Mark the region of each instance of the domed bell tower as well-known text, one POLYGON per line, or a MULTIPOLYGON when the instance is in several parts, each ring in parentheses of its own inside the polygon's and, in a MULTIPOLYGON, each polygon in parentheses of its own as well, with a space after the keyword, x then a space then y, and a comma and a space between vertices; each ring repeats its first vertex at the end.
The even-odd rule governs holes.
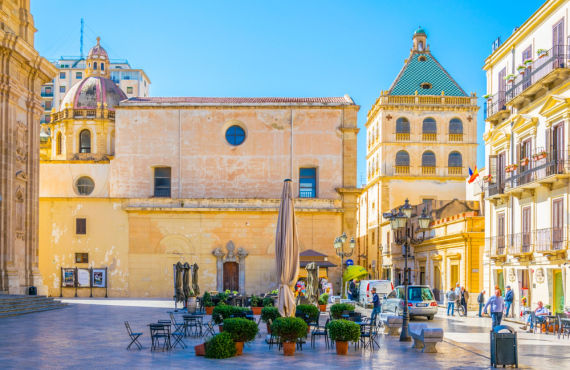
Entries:
POLYGON ((109 64, 109 60, 108 55, 104 48, 100 44, 100 37, 97 37, 97 44, 90 51, 86 59, 86 66, 85 73, 86 77, 97 76, 106 78, 110 78, 109 64))
POLYGON ((414 32, 413 39, 413 51, 416 52, 424 52, 429 51, 429 47, 427 44, 427 36, 424 30, 420 27, 414 32))

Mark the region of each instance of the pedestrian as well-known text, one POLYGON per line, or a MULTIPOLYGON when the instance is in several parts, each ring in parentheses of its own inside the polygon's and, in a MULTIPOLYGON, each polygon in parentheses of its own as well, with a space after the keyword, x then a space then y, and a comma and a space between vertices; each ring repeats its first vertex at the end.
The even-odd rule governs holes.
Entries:
POLYGON ((464 309, 464 316, 467 316, 467 305, 469 298, 469 292, 463 287, 461 287, 461 302, 460 302, 464 309))
POLYGON ((352 278, 349 282, 348 286, 348 290, 347 295, 349 300, 353 300, 353 296, 352 293, 354 289, 355 284, 353 279, 352 278))
MULTIPOLYGON (((545 319, 544 315, 545 316, 549 315, 550 312, 543 306, 543 302, 538 300, 537 304, 538 308, 534 311, 535 313, 535 319, 536 323, 540 325, 541 326, 545 319)), ((527 325, 530 324, 530 328, 529 332, 533 331, 535 321, 533 323, 532 319, 532 315, 528 315, 527 320, 525 326, 521 328, 525 330, 527 329, 527 325)), ((540 329, 542 333, 542 328, 540 328, 540 329)))
POLYGON ((482 310, 485 303, 485 290, 482 290, 478 296, 477 299, 478 304, 479 308, 478 315, 480 317, 482 317, 482 310))
POLYGON ((377 316, 381 311, 381 307, 380 300, 375 287, 373 287, 372 290, 373 300, 372 298, 373 308, 371 316, 371 322, 376 325, 376 320, 377 316))
POLYGON ((487 314, 487 307, 491 306, 491 312, 490 312, 492 320, 492 328, 494 329, 495 327, 500 325, 502 319, 504 307, 504 301, 501 295, 501 290, 496 288, 495 295, 490 297, 484 308, 484 313, 487 314))
POLYGON ((509 315, 510 311, 512 313, 510 309, 514 300, 514 294, 509 285, 507 285, 504 299, 506 308, 506 312, 505 317, 510 317, 509 315))
POLYGON ((451 316, 455 315, 454 314, 454 309, 456 298, 456 296, 453 287, 448 291, 447 296, 447 316, 450 316, 450 310, 451 312, 451 316))

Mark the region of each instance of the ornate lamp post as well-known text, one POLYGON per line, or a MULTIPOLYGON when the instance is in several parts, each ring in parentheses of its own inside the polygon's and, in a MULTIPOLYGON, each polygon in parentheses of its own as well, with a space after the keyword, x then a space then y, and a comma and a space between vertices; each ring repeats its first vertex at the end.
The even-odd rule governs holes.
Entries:
POLYGON ((340 286, 340 295, 342 299, 343 295, 343 276, 344 262, 344 258, 352 256, 355 246, 355 242, 354 238, 351 238, 349 244, 350 249, 347 251, 344 250, 344 245, 347 239, 346 233, 343 232, 343 234, 335 239, 334 244, 335 251, 338 256, 341 257, 341 263, 340 286))
POLYGON ((408 331, 409 316, 408 303, 408 289, 410 272, 408 268, 408 259, 410 252, 410 246, 421 243, 425 238, 425 232, 429 227, 431 220, 431 216, 427 215, 426 208, 423 209, 422 213, 418 218, 418 222, 419 230, 414 230, 414 226, 411 221, 412 211, 412 207, 406 198, 404 206, 400 207, 398 212, 385 213, 383 216, 390 221, 391 228, 395 235, 394 242, 402 246, 402 252, 404 259, 405 266, 404 271, 404 300, 403 317, 400 341, 411 341, 408 331), (415 231, 422 231, 421 237, 415 237, 415 231))

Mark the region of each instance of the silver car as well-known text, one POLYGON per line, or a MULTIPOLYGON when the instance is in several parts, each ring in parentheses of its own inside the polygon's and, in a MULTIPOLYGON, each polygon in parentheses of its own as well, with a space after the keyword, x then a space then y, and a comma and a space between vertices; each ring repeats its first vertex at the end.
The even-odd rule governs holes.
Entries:
MULTIPOLYGON (((408 285, 408 307, 410 318, 417 316, 424 316, 428 318, 428 320, 432 320, 437 312, 438 306, 434 298, 433 293, 430 287, 426 285, 408 285)), ((382 312, 392 312, 398 315, 402 315, 404 306, 404 286, 397 286, 388 296, 384 298, 381 308, 382 312)))

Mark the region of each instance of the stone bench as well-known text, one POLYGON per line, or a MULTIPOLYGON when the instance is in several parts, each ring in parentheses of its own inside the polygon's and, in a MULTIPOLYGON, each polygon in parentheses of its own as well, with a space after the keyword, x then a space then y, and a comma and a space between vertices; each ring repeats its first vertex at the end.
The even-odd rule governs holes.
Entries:
POLYGON ((394 337, 399 335, 398 329, 402 327, 403 320, 401 316, 397 316, 392 314, 387 314, 383 313, 379 315, 384 327, 384 333, 394 337))
POLYGON ((439 328, 428 328, 427 324, 421 323, 409 323, 409 335, 414 339, 413 348, 422 349, 422 352, 429 353, 437 353, 436 344, 443 341, 443 329, 439 328))

